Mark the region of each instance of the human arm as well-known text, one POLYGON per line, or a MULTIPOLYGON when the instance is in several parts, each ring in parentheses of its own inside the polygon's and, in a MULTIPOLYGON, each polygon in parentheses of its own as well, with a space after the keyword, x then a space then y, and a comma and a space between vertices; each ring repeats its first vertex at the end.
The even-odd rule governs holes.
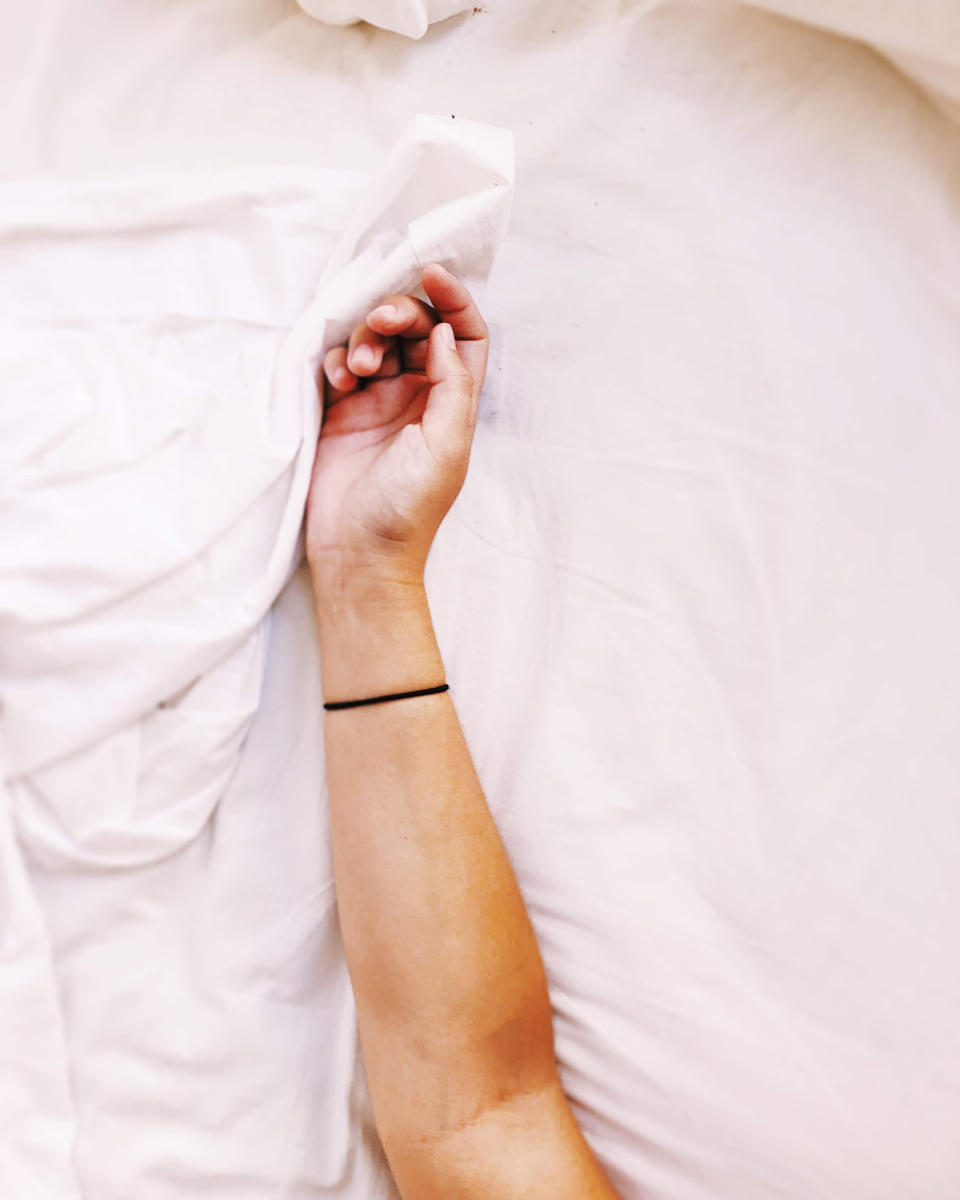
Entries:
MULTIPOLYGON (((327 713, 325 738, 335 877, 343 940, 356 999, 363 1051, 378 1129, 403 1200, 541 1196, 609 1200, 615 1195, 575 1123, 557 1074, 546 980, 535 937, 507 856, 483 796, 449 693, 327 713)), ((423 286, 458 343, 445 348, 436 312, 409 297, 392 297, 393 315, 376 310, 353 336, 348 350, 332 351, 325 361, 327 403, 308 511, 307 544, 317 603, 325 700, 336 701, 440 684, 445 676, 423 585, 423 571, 434 533, 461 486, 466 471, 487 352, 486 328, 463 286, 439 268, 427 268, 423 286)))

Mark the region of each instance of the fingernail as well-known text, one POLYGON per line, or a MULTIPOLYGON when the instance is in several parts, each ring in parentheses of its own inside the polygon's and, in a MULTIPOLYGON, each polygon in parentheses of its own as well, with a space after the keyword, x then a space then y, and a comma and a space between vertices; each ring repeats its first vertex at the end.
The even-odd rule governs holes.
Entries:
POLYGON ((371 311, 370 317, 376 317, 381 320, 392 320, 396 319, 398 312, 397 308, 393 305, 389 304, 378 306, 378 307, 371 311))
POLYGON ((452 328, 448 323, 441 323, 438 327, 438 336, 442 344, 448 349, 453 350, 455 347, 455 340, 452 328))
POLYGON ((361 345, 354 351, 353 360, 356 365, 362 367, 374 367, 376 359, 372 348, 367 345, 361 345))

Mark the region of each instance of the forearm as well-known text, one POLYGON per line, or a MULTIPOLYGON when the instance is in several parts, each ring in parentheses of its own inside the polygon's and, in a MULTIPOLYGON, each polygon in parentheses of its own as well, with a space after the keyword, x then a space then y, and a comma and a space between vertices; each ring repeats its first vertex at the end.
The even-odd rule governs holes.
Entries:
MULTIPOLYGON (((450 696, 444 693, 328 712, 325 725, 329 802, 340 924, 356 999, 362 1045, 378 1129, 404 1200, 516 1200, 548 1194, 556 1200, 611 1200, 613 1193, 574 1120, 557 1076, 545 975, 526 909, 478 782, 450 696)), ((465 477, 488 350, 487 328, 464 286, 435 263, 420 278, 431 304, 408 295, 391 296, 352 331, 348 345, 330 348, 323 360, 325 409, 308 503, 306 545, 317 597, 324 695, 328 703, 438 686, 445 676, 421 582, 430 544, 465 477)))
MULTIPOLYGON (((445 694, 327 713, 325 729, 330 811, 340 921, 357 1004, 369 1080, 381 1136, 405 1141, 463 1128, 492 1106, 551 1087, 556 1081, 549 1006, 540 955, 514 876, 482 794, 450 696, 445 694)), ((340 578, 316 581, 325 699, 340 700, 442 683, 443 668, 422 586, 344 585, 340 578)))

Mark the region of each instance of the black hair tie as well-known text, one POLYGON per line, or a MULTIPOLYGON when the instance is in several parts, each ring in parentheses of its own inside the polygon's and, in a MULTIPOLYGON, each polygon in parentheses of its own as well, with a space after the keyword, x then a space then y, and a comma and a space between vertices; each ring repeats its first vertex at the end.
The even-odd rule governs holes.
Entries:
POLYGON ((437 686, 421 689, 400 692, 359 699, 331 702, 326 702, 323 706, 326 711, 331 711, 358 707, 421 696, 439 694, 449 690, 448 682, 437 686))

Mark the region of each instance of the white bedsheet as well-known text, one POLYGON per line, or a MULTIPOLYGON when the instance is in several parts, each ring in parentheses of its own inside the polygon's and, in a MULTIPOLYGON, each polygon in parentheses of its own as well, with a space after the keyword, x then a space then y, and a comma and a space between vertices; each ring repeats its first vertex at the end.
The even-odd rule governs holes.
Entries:
MULTIPOLYGON (((953 1200, 960 1180, 960 957, 956 952, 960 679, 958 522, 960 217, 956 194, 957 130, 897 70, 865 46, 767 14, 720 3, 519 3, 451 18, 416 43, 364 26, 331 30, 281 0, 161 5, 47 0, 26 8, 3 47, 2 172, 66 180, 151 171, 309 166, 370 173, 412 114, 424 110, 511 128, 519 151, 514 217, 484 302, 496 341, 469 480, 431 560, 430 588, 450 678, 477 764, 534 916, 550 973, 563 1078, 590 1139, 628 1200, 953 1200)), ((51 993, 30 939, 49 938, 58 1003, 43 1017, 65 1040, 68 1081, 42 1059, 21 1107, 42 1103, 54 1147, 76 1119, 75 1165, 87 1198, 390 1196, 358 1075, 350 1100, 326 1085, 335 1055, 345 1080, 354 1050, 350 1003, 332 919, 322 800, 318 697, 307 586, 296 574, 270 616, 262 688, 234 774, 195 841, 157 865, 101 872, 36 860, 25 823, 2 876, 7 912, 35 900, 37 919, 5 953, 26 963, 17 1013, 51 993), (248 1091, 231 1094, 224 1026, 249 1028, 248 1091)), ((921 50, 951 80, 951 48, 943 36, 921 50)), ((889 4, 881 49, 888 52, 895 13, 921 31, 912 6, 889 4)), ((221 364, 198 349, 195 370, 217 380, 221 364)), ((68 810, 81 823, 92 797, 78 788, 68 810)), ((309 271, 326 259, 335 231, 328 228, 309 271)), ((36 1195, 70 1195, 37 1176, 36 1195)))

